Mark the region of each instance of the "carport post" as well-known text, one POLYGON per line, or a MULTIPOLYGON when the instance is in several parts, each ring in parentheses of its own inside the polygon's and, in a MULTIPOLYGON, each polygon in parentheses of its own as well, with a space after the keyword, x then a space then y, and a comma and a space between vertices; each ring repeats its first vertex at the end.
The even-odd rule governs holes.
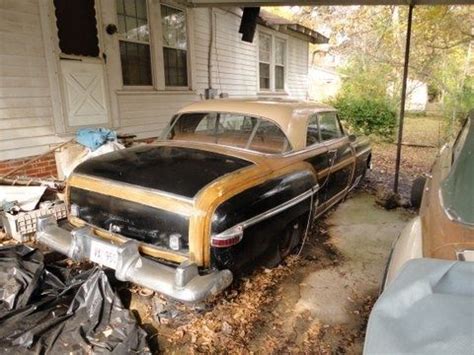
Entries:
POLYGON ((395 171, 394 186, 394 193, 397 194, 398 192, 399 178, 399 174, 401 158, 401 153, 403 133, 404 116, 405 112, 405 106, 407 86, 408 69, 410 49, 411 37, 412 18, 414 6, 410 1, 409 7, 407 28, 406 37, 405 55, 402 87, 400 107, 399 126, 398 134, 397 151, 395 171))

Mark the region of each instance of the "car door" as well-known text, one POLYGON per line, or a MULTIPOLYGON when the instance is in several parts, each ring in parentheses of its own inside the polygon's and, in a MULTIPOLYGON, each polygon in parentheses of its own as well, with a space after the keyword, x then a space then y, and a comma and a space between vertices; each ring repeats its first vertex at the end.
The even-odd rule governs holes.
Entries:
POLYGON ((318 118, 320 139, 323 144, 327 147, 328 171, 326 186, 323 192, 325 195, 320 197, 326 202, 328 206, 331 205, 342 197, 344 192, 349 185, 353 173, 354 165, 353 151, 351 147, 349 138, 344 132, 337 116, 336 111, 330 111, 326 112, 321 112, 317 114, 318 118))

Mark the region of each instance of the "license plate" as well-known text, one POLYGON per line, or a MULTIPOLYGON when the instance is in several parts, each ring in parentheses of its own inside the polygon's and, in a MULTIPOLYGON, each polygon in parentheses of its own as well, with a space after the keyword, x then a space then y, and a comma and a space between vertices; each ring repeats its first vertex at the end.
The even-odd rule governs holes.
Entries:
POLYGON ((116 246, 100 242, 94 241, 92 239, 91 244, 90 257, 91 261, 104 266, 115 269, 116 268, 118 255, 116 246))

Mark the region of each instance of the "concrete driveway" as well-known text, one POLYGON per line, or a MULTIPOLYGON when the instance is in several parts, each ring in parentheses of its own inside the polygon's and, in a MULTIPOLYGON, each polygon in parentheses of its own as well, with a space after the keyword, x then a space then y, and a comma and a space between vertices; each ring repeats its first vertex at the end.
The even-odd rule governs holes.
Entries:
MULTIPOLYGON (((393 242, 412 215, 402 209, 387 211, 375 204, 375 196, 360 191, 354 193, 314 225, 301 256, 276 269, 262 270, 238 282, 222 296, 203 307, 190 309, 168 303, 159 305, 164 317, 154 317, 148 321, 142 317, 143 323, 149 322, 150 329, 156 329, 159 349, 171 353, 195 350, 204 352, 221 351, 241 353, 302 353, 358 353, 362 351, 367 318, 371 308, 377 297, 386 262, 393 242)), ((137 309, 141 314, 154 312, 149 300, 141 300, 136 298, 131 307, 137 309)))

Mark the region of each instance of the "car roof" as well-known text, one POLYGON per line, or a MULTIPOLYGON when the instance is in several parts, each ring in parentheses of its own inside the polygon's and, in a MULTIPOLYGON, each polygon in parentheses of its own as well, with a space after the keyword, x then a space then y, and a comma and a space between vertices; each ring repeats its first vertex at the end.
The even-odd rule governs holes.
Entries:
POLYGON ((265 118, 275 122, 282 130, 288 138, 293 149, 301 149, 305 147, 306 143, 307 120, 310 115, 316 113, 321 112, 336 111, 333 107, 313 101, 307 101, 284 98, 256 98, 246 98, 224 99, 205 100, 193 103, 185 107, 178 112, 179 114, 197 112, 223 112, 236 113, 265 118))

